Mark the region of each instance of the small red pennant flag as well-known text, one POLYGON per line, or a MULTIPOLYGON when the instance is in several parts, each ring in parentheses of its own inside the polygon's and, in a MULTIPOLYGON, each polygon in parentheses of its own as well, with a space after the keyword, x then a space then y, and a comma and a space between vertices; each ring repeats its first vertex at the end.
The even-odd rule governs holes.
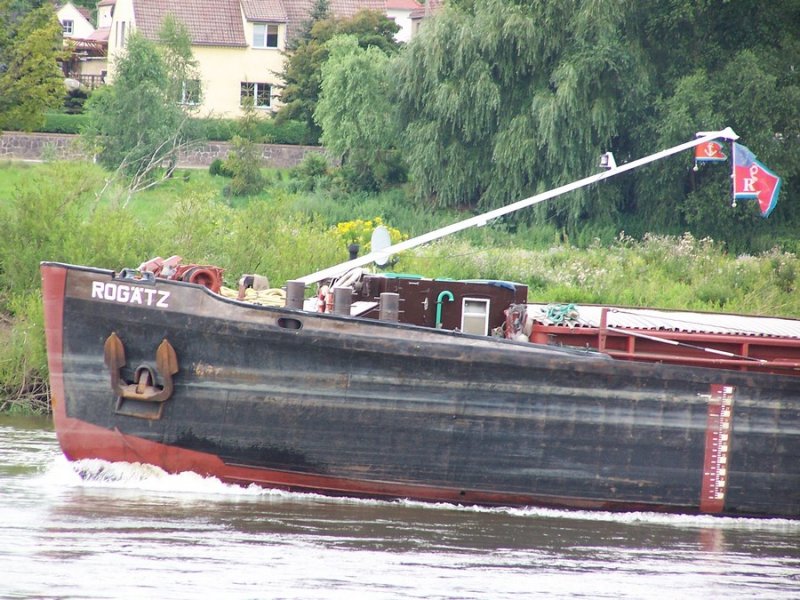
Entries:
POLYGON ((695 147, 695 162, 719 162, 727 160, 727 156, 723 150, 722 143, 712 140, 699 145, 695 147))

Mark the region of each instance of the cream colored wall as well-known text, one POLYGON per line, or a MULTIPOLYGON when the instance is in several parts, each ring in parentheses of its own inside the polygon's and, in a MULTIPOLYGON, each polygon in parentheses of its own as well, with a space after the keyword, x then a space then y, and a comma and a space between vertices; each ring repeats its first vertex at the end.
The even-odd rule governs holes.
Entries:
POLYGON ((395 34, 395 41, 408 43, 413 35, 412 22, 410 15, 411 11, 407 10, 391 9, 386 9, 386 16, 391 19, 400 27, 399 31, 395 34))
POLYGON ((80 66, 80 71, 82 75, 93 75, 100 76, 103 72, 107 70, 107 61, 103 58, 99 58, 95 59, 89 59, 81 61, 80 66))
POLYGON ((120 40, 121 29, 120 24, 125 22, 125 27, 124 38, 127 38, 133 28, 135 28, 135 22, 132 3, 132 0, 117 0, 114 10, 114 14, 109 35, 108 46, 108 73, 107 82, 113 83, 115 65, 114 64, 116 57, 124 46, 124 39, 120 40))
POLYGON ((73 33, 66 37, 80 39, 84 39, 90 36, 95 30, 91 23, 81 14, 73 4, 68 2, 57 11, 57 16, 62 25, 65 20, 69 20, 73 21, 73 33))
MULTIPOLYGON (((284 58, 280 49, 225 48, 193 47, 193 54, 198 63, 202 88, 202 104, 197 110, 198 114, 234 118, 241 115, 240 92, 242 82, 265 83, 275 86, 283 82, 277 74, 282 70, 284 58)), ((256 109, 260 112, 268 114, 276 109, 278 104, 277 98, 273 98, 271 109, 256 109)), ((279 32, 279 40, 283 39, 284 33, 279 32)), ((273 94, 278 93, 277 87, 273 87, 273 94)))
MULTIPOLYGON (((253 23, 242 20, 247 41, 249 47, 244 48, 192 46, 193 57, 197 60, 202 90, 202 103, 193 110, 195 115, 235 118, 242 114, 240 103, 240 92, 241 82, 267 83, 274 86, 283 83, 277 73, 282 72, 284 60, 282 51, 285 47, 286 25, 280 23, 278 35, 278 49, 252 48, 253 23)), ((109 66, 108 81, 113 82, 114 61, 121 49, 118 39, 118 23, 124 21, 126 25, 126 38, 132 25, 135 25, 132 4, 132 0, 117 0, 110 32, 108 48, 109 66)), ((278 100, 273 97, 271 109, 257 109, 266 115, 277 109, 278 100)), ((278 93, 278 89, 274 87, 273 94, 278 93)))
POLYGON ((111 27, 112 15, 112 10, 113 6, 108 5, 97 8, 97 28, 107 27, 111 27))

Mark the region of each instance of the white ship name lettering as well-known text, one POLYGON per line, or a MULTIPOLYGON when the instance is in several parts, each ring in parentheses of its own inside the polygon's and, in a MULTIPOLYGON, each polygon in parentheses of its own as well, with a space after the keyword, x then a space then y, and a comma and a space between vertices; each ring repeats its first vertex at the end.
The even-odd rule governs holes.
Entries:
POLYGON ((164 291, 125 284, 120 284, 112 282, 104 282, 92 281, 91 298, 130 304, 135 304, 145 306, 152 306, 160 308, 169 308, 168 300, 172 292, 164 291))

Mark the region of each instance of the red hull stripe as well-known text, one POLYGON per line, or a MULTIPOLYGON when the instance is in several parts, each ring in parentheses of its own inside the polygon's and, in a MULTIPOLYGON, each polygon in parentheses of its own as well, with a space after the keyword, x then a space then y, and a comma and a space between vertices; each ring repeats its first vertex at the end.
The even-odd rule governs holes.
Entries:
POLYGON ((66 410, 64 404, 63 365, 62 355, 63 349, 63 314, 67 269, 61 266, 43 264, 41 268, 45 331, 46 335, 51 398, 51 405, 57 433, 60 441, 60 425, 66 418, 66 410))

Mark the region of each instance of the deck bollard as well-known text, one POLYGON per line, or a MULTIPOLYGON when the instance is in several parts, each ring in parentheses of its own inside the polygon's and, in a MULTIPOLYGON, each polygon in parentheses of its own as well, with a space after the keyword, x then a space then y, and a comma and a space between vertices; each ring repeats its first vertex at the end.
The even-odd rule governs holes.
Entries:
POLYGON ((304 307, 305 283, 301 281, 293 280, 286 282, 286 297, 285 306, 286 308, 302 310, 304 307))
POLYGON ((380 294, 380 298, 379 319, 381 320, 398 322, 399 318, 399 293, 385 292, 380 294))
POLYGON ((351 309, 353 289, 350 287, 334 287, 334 308, 333 310, 334 314, 348 316, 351 314, 351 309))

